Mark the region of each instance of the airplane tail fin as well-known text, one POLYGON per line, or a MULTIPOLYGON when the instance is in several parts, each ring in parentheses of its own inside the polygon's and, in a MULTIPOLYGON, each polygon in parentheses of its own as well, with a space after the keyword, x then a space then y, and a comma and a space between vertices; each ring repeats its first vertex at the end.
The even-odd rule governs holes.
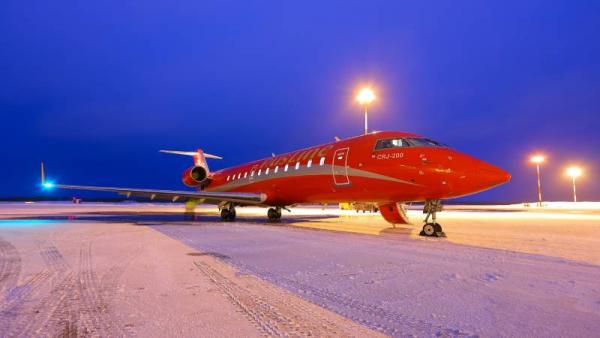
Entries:
POLYGON ((204 153, 202 149, 197 149, 195 152, 189 151, 166 150, 160 150, 159 152, 163 153, 179 155, 186 156, 190 156, 194 158, 194 164, 197 166, 201 166, 208 169, 205 158, 216 159, 222 159, 222 157, 205 153, 204 153))

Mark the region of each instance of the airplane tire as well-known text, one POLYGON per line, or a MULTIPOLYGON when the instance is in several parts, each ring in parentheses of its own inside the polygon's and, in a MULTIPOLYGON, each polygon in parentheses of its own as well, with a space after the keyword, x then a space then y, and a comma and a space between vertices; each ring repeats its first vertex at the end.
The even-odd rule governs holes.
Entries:
POLYGON ((236 212, 235 208, 231 208, 229 211, 228 217, 228 221, 234 221, 236 217, 236 212))
POLYGON ((236 213, 235 209, 227 209, 225 208, 221 210, 221 214, 220 215, 222 220, 225 221, 234 221, 236 217, 236 213))
POLYGON ((224 208, 225 209, 221 209, 220 215, 222 220, 225 221, 227 221, 229 218, 229 210, 224 208))
POLYGON ((436 236, 436 232, 435 225, 432 223, 426 223, 423 227, 421 232, 420 234, 421 236, 432 237, 436 236))
POLYGON ((276 222, 280 220, 281 216, 281 212, 274 208, 269 208, 267 214, 268 218, 270 222, 276 222))

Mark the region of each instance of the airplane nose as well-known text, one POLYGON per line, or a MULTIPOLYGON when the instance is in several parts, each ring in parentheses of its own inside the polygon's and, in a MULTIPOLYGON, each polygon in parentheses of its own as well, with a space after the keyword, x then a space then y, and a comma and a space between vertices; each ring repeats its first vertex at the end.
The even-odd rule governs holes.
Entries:
POLYGON ((503 184, 507 182, 511 179, 511 175, 507 172, 502 169, 492 165, 485 163, 481 163, 477 169, 477 176, 481 179, 482 183, 491 187, 503 184))

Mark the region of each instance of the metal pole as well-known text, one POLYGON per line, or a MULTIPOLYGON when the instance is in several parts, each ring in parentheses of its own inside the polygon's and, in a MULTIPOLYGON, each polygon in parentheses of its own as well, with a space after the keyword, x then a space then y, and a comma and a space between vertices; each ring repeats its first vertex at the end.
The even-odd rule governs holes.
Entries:
POLYGON ((537 179, 538 197, 538 207, 541 207, 542 205, 542 201, 541 186, 540 169, 540 165, 538 164, 536 165, 537 171, 537 179))
POLYGON ((576 191, 576 180, 575 176, 572 177, 573 187, 573 198, 574 202, 577 202, 576 191))
POLYGON ((365 110, 364 115, 365 113, 364 129, 364 133, 365 135, 368 134, 368 108, 366 104, 365 106, 365 110))

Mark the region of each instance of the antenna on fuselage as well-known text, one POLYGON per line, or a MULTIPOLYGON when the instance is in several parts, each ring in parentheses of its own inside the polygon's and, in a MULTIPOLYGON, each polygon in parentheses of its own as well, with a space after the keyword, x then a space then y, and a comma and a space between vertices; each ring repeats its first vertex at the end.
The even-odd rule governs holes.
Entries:
POLYGON ((335 141, 338 142, 341 140, 338 136, 334 136, 335 141))

